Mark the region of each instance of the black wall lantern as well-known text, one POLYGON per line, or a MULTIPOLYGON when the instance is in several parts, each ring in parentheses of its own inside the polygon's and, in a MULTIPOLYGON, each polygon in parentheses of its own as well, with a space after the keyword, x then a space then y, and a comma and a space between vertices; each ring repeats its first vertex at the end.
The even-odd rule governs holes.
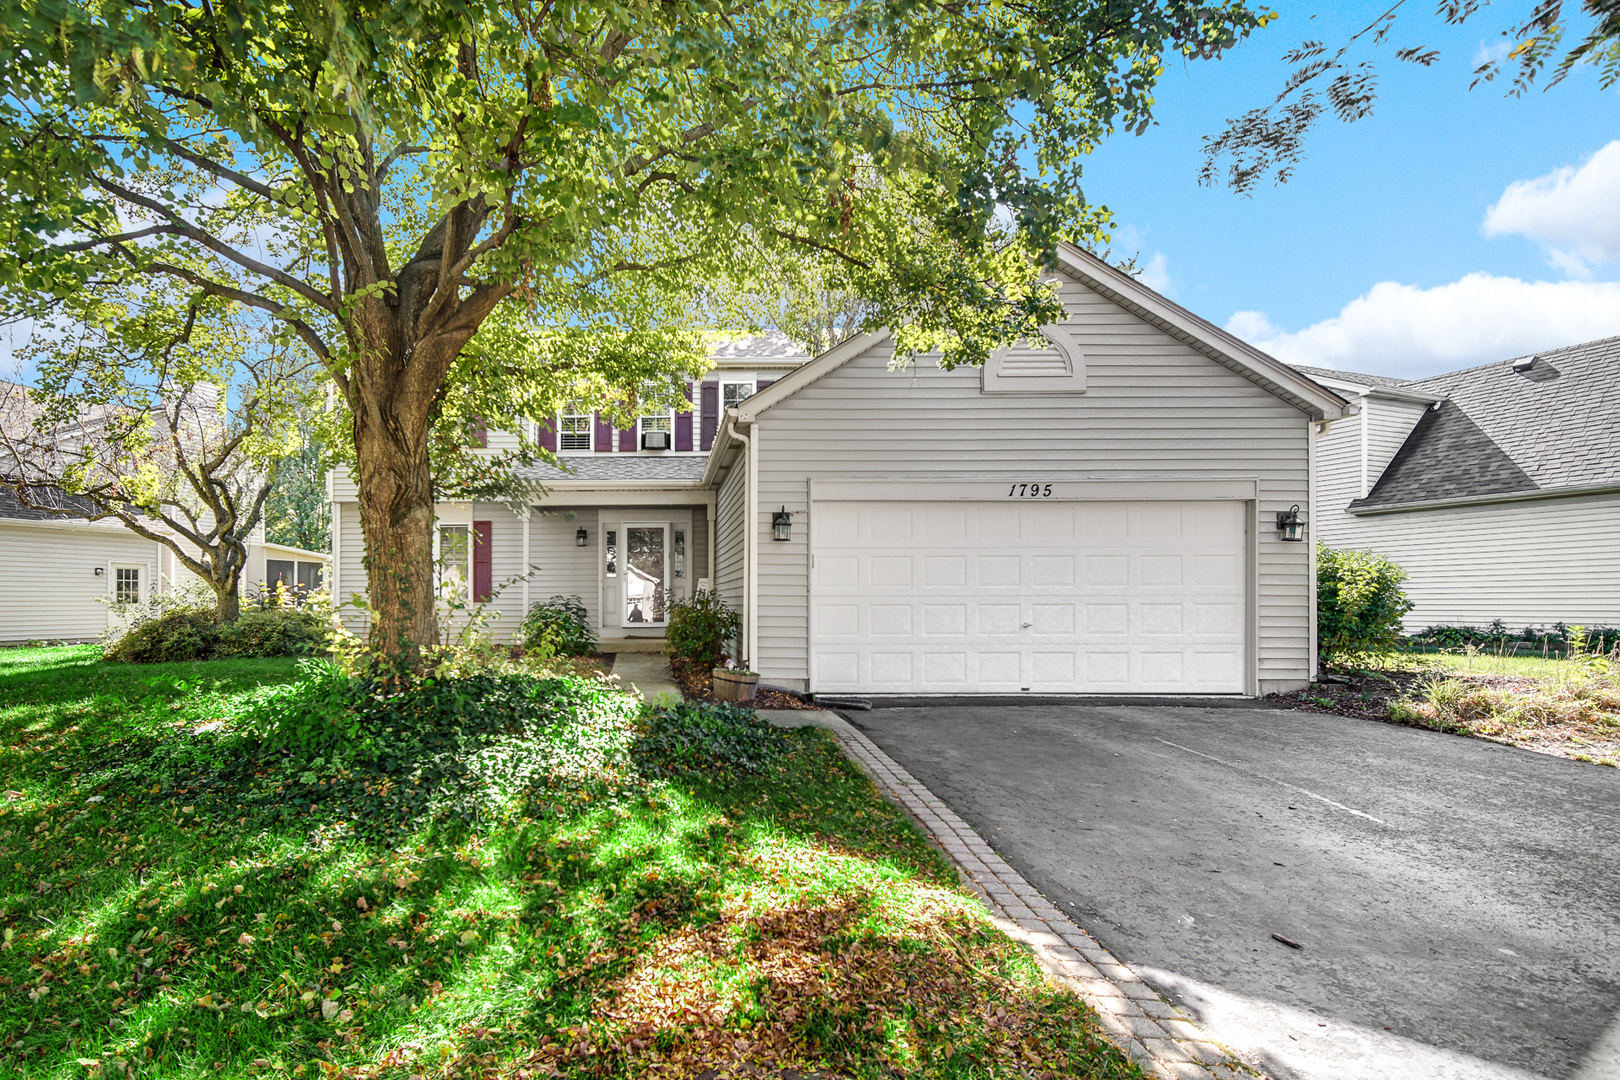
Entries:
POLYGON ((1304 526, 1299 517, 1299 507, 1296 503, 1288 511, 1278 511, 1276 515, 1276 526, 1279 539, 1284 541, 1295 542, 1304 541, 1304 526))
POLYGON ((790 541, 791 515, 784 506, 778 511, 773 513, 772 517, 773 541, 790 541))
POLYGON ((586 528, 581 527, 576 530, 576 546, 585 548, 588 544, 588 533, 586 528))

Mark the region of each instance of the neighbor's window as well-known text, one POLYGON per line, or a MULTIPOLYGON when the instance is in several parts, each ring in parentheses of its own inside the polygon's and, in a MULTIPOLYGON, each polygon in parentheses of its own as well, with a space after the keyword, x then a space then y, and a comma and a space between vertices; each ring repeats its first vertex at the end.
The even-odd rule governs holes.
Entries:
POLYGON ((441 593, 448 599, 466 600, 469 595, 468 583, 470 579, 471 530, 469 525, 441 525, 440 530, 440 546, 439 561, 441 593))
POLYGON ((731 407, 738 404, 755 393, 756 389, 756 382, 750 381, 721 381, 721 404, 723 409, 731 407))
POLYGON ((140 591, 140 570, 136 567, 116 567, 115 572, 115 601, 120 602, 139 602, 141 598, 140 591))
POLYGON ((593 449, 593 417, 587 413, 563 413, 559 418, 558 435, 558 446, 560 451, 589 451, 593 449))

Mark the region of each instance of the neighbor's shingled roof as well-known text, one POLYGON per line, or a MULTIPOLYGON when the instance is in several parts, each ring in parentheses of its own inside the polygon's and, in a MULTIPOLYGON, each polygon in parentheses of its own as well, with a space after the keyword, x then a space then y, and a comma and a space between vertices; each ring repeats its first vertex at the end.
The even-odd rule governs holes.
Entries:
POLYGON ((1317 379, 1327 378, 1376 388, 1405 389, 1412 385, 1411 381, 1391 377, 1300 365, 1291 365, 1296 370, 1317 379))
POLYGON ((1620 484, 1620 337, 1614 337, 1539 353, 1533 367, 1520 373, 1510 360, 1406 383, 1401 388, 1442 398, 1443 403, 1420 421, 1367 497, 1350 504, 1357 509, 1492 495, 1620 484))

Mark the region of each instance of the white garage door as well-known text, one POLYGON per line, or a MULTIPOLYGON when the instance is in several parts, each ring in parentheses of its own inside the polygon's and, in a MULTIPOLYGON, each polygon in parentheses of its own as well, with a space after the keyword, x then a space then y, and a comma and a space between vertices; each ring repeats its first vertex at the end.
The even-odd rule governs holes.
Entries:
POLYGON ((1134 503, 816 502, 812 518, 812 689, 821 692, 926 693, 1245 693, 1245 515, 1243 502, 1134 503))

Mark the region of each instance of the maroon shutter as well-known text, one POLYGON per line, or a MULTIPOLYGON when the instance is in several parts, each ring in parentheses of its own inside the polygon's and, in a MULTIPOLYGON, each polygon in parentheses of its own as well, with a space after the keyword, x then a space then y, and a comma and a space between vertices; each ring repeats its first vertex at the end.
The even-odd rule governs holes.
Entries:
POLYGON ((552 452, 556 452, 558 448, 558 440, 555 428, 556 417, 541 419, 537 424, 537 441, 540 448, 552 452))
POLYGON ((636 428, 633 426, 618 432, 618 449, 622 452, 636 450, 636 428))
POLYGON ((484 603, 492 599, 492 523, 488 521, 473 521, 474 538, 473 567, 473 602, 484 603))
POLYGON ((718 424, 719 410, 719 387, 717 382, 704 382, 701 387, 700 438, 700 450, 709 451, 712 447, 718 424))
POLYGON ((482 417, 473 417, 469 425, 470 437, 474 446, 481 448, 486 448, 488 444, 487 439, 487 427, 482 417))
MULTIPOLYGON (((675 450, 680 451, 691 451, 693 447, 693 422, 692 413, 689 409, 676 414, 675 421, 675 450)), ((689 382, 684 389, 685 396, 688 402, 692 401, 692 386, 689 382)))
POLYGON ((595 416, 595 427, 593 443, 595 452, 611 452, 613 448, 613 438, 614 430, 609 422, 598 412, 595 416))
POLYGON ((766 380, 757 382, 756 387, 756 393, 761 392, 773 384, 775 380, 766 380))

